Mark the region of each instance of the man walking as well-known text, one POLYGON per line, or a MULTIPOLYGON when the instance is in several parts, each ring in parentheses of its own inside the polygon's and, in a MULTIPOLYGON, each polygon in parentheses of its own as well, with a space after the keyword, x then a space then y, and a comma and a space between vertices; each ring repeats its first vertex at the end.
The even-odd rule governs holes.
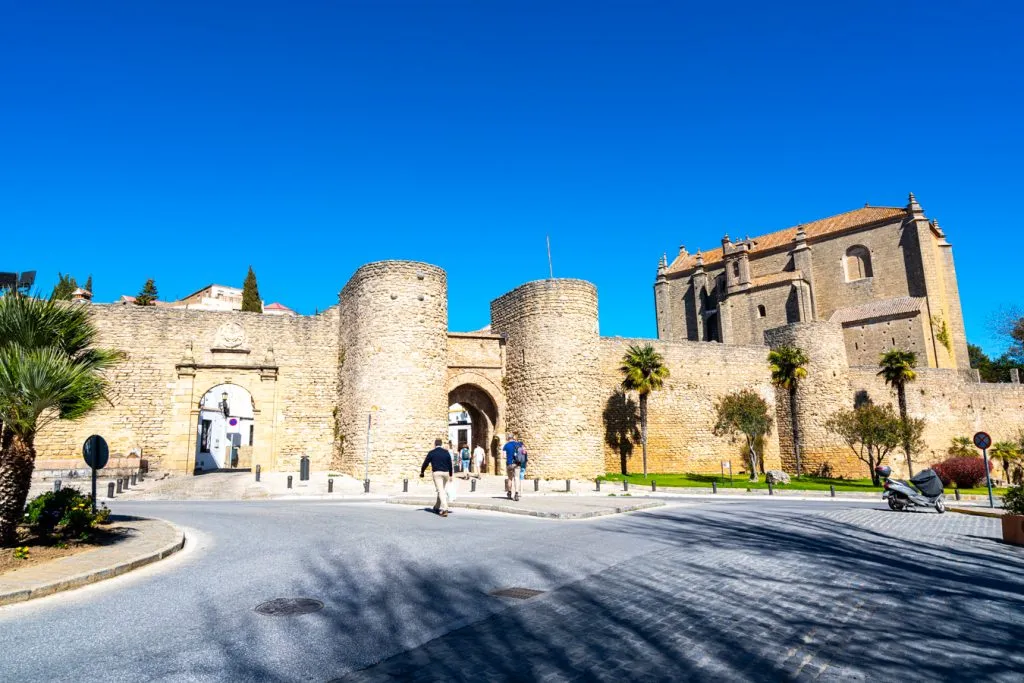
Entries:
POLYGON ((478 475, 482 473, 482 467, 485 455, 485 452, 482 446, 478 444, 474 449, 473 456, 475 471, 478 475))
POLYGON ((519 477, 519 469, 521 462, 521 456, 520 451, 522 444, 516 440, 515 436, 510 433, 508 442, 504 445, 502 449, 505 455, 506 463, 506 475, 505 487, 508 498, 516 501, 520 500, 521 483, 519 477))
POLYGON ((443 517, 447 517, 449 512, 449 504, 446 487, 454 476, 452 456, 448 449, 442 448, 442 439, 436 439, 434 449, 428 452, 421 468, 420 478, 423 478, 428 464, 432 470, 432 477, 437 493, 437 498, 432 511, 443 517))

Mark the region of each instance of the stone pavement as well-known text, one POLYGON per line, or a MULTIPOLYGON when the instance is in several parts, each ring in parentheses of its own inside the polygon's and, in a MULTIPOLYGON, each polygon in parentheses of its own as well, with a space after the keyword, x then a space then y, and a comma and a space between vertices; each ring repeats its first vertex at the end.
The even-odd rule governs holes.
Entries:
POLYGON ((113 543, 0 575, 0 605, 24 601, 113 577, 166 557, 181 549, 184 543, 184 534, 174 526, 161 520, 114 516, 113 519, 124 532, 125 537, 113 543))
MULTIPOLYGON (((353 682, 470 680, 511 681, 895 680, 908 681, 959 680, 1020 681, 1024 676, 1024 652, 1017 635, 1024 629, 1024 552, 998 543, 998 520, 954 514, 900 514, 878 509, 840 509, 786 518, 768 509, 736 511, 723 504, 720 514, 691 522, 667 515, 657 533, 666 538, 669 547, 618 564, 587 578, 526 601, 507 599, 511 608, 362 670, 335 680, 353 682)), ((656 511, 615 521, 625 534, 655 534, 646 522, 664 514, 656 511)))
MULTIPOLYGON (((560 496, 550 495, 527 495, 522 497, 520 501, 513 501, 504 496, 478 495, 461 497, 450 505, 454 508, 484 510, 512 514, 562 520, 585 519, 664 506, 664 502, 614 497, 580 496, 560 496)), ((388 503, 432 507, 437 497, 423 498, 397 496, 386 499, 388 503)))

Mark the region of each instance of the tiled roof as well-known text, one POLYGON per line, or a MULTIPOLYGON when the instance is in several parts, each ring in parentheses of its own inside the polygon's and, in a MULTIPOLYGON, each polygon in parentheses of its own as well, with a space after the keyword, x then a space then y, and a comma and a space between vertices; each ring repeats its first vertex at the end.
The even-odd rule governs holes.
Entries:
POLYGON ((785 271, 760 277, 754 278, 752 284, 755 288, 785 282, 802 279, 802 271, 785 271))
POLYGON ((838 309, 830 316, 830 322, 845 323, 880 317, 887 317, 919 312, 924 305, 925 299, 914 297, 900 297, 891 299, 873 301, 861 305, 838 309))
MULTIPOLYGON (((867 206, 812 222, 802 224, 809 242, 818 237, 856 227, 890 219, 902 218, 907 215, 907 209, 900 207, 878 207, 867 206)), ((792 243, 800 226, 794 226, 752 239, 756 245, 750 254, 755 255, 761 252, 792 243)), ((677 272, 691 270, 696 264, 696 254, 680 254, 669 267, 669 272, 677 272)), ((721 247, 702 253, 705 265, 709 266, 723 261, 723 251, 721 247)))
POLYGON ((291 309, 277 302, 275 302, 264 306, 264 310, 274 310, 289 311, 293 312, 291 309))

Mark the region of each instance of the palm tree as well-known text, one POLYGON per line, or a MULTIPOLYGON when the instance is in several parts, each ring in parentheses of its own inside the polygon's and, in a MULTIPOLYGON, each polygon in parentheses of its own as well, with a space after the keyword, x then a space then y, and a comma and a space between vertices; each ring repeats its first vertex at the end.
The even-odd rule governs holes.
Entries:
POLYGON ((647 478, 647 399, 650 392, 662 389, 664 380, 670 375, 669 369, 665 366, 663 357, 649 343, 642 346, 630 345, 623 357, 620 371, 623 375, 622 388, 626 391, 634 391, 638 393, 641 427, 641 437, 644 477, 647 478))
POLYGON ((75 419, 87 413, 103 398, 106 385, 104 371, 122 357, 119 352, 95 348, 96 328, 90 323, 88 306, 9 293, 0 299, 0 546, 8 546, 16 541, 16 534, 31 482, 35 456, 34 439, 39 430, 56 419, 75 419))
POLYGON ((1015 462, 1021 457, 1021 453, 1016 443, 1009 441, 1002 441, 993 444, 989 452, 992 458, 1000 457, 1003 467, 1004 475, 1006 479, 1006 485, 1010 485, 1011 474, 1010 471, 1011 463, 1015 462))
MULTIPOLYGON (((917 362, 916 354, 911 351, 894 349, 881 354, 879 365, 881 369, 877 374, 884 378, 885 382, 897 392, 899 410, 902 423, 906 425, 908 420, 906 396, 906 384, 916 379, 915 369, 917 362)), ((906 438, 903 444, 910 476, 914 476, 911 459, 911 444, 906 438)))
POLYGON ((789 394, 789 406, 796 464, 796 477, 801 476, 801 461, 797 407, 797 395, 798 383, 808 375, 804 366, 810 361, 803 350, 797 347, 783 346, 769 352, 768 359, 772 375, 771 380, 775 386, 787 389, 789 394))

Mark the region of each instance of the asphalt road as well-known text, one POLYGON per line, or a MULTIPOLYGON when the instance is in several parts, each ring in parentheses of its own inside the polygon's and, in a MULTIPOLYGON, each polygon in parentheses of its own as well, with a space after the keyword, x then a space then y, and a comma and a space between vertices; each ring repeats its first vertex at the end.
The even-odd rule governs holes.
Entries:
POLYGON ((445 520, 416 508, 378 504, 294 502, 191 502, 114 503, 114 513, 162 517, 185 527, 192 540, 184 552, 151 567, 73 592, 0 609, 0 679, 13 681, 462 680, 779 680, 788 678, 830 680, 1022 680, 1024 671, 1019 635, 1024 629, 1024 551, 997 543, 998 521, 952 514, 890 513, 873 504, 794 501, 706 502, 590 521, 563 522, 460 510, 445 520), (298 616, 266 616, 253 611, 258 604, 279 597, 307 597, 324 602, 323 610, 298 616), (527 601, 490 596, 490 591, 522 586, 545 592, 527 601))

